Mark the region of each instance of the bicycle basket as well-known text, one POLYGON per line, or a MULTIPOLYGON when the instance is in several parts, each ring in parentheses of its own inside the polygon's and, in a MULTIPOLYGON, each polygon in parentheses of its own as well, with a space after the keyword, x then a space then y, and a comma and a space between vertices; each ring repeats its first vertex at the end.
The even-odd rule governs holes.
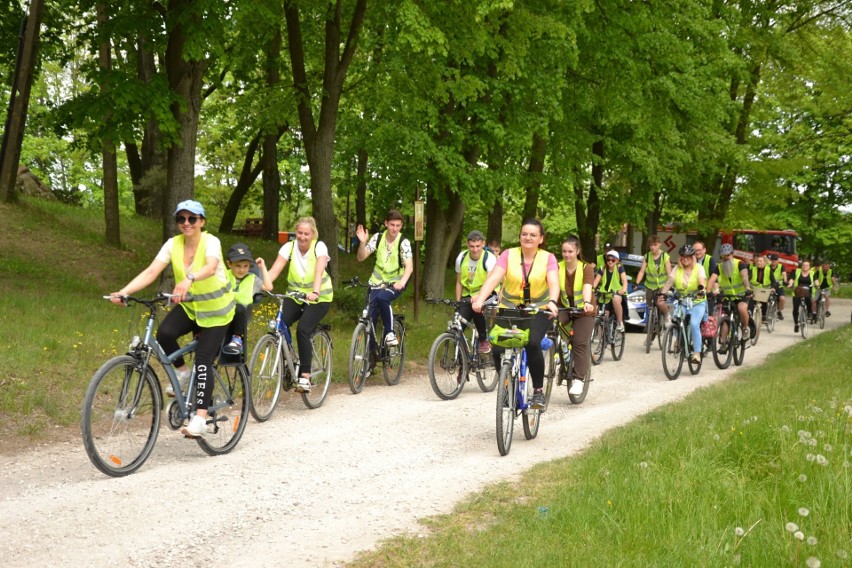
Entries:
POLYGON ((529 331, 528 326, 531 316, 522 310, 505 309, 485 311, 486 323, 489 329, 489 339, 491 343, 499 347, 512 348, 524 347, 529 341, 529 331))
POLYGON ((754 301, 763 303, 767 303, 770 297, 771 289, 769 288, 763 288, 755 287, 753 290, 753 297, 754 301))

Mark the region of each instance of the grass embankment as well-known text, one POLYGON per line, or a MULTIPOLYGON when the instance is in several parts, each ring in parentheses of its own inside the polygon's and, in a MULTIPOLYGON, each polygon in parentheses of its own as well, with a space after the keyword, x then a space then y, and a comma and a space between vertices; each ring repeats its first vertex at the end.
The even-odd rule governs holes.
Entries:
MULTIPOLYGON (((4 220, 0 232, 0 366, 0 435, 5 439, 22 436, 36 440, 58 427, 77 427, 84 392, 94 372, 110 357, 123 353, 131 337, 141 332, 142 309, 119 309, 100 297, 118 289, 149 264, 162 244, 160 224, 146 219, 121 218, 122 250, 103 244, 104 223, 101 211, 26 198, 15 206, 0 204, 0 216, 4 220)), ((396 312, 406 314, 409 326, 406 371, 422 370, 432 341, 446 324, 446 311, 421 303, 419 322, 413 323, 413 297, 409 290, 397 303, 396 312)), ((334 382, 345 383, 348 350, 355 319, 360 313, 364 299, 363 289, 341 289, 338 285, 334 305, 325 321, 333 325, 334 382)), ((340 254, 342 280, 358 274, 365 282, 371 270, 372 262, 357 263, 352 255, 340 254)), ((245 238, 255 256, 263 256, 271 265, 281 245, 245 238)), ((270 316, 268 310, 258 309, 252 329, 261 330, 270 316)), ((224 234, 220 237, 225 249, 241 238, 224 234)), ((379 372, 368 381, 383 381, 379 372)), ((275 288, 282 292, 284 278, 275 288)), ((216 220, 209 226, 215 232, 216 220)))
POLYGON ((695 392, 683 402, 666 406, 604 436, 582 455, 537 466, 523 476, 523 481, 495 484, 458 506, 453 514, 426 519, 429 537, 398 537, 377 550, 361 556, 353 566, 481 566, 485 567, 550 566, 849 566, 852 561, 852 388, 849 378, 852 327, 847 326, 790 348, 760 368, 749 369, 716 386, 695 392))

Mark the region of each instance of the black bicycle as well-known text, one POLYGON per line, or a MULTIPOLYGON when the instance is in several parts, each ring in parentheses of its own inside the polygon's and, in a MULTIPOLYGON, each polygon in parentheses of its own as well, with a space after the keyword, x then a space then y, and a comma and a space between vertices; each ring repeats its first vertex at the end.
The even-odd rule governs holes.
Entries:
POLYGON ((431 387, 437 396, 444 400, 452 400, 460 394, 469 378, 471 371, 476 377, 477 382, 482 392, 492 392, 496 386, 498 377, 494 369, 493 359, 490 355, 479 353, 478 346, 480 339, 475 327, 458 313, 458 306, 464 303, 470 304, 470 299, 459 301, 447 299, 429 299, 427 303, 451 306, 455 310, 452 319, 448 321, 447 329, 436 338, 430 350, 428 362, 428 369, 431 387))
POLYGON ((681 372, 684 361, 686 361, 691 374, 695 375, 700 371, 705 354, 709 351, 715 351, 715 337, 702 338, 702 350, 698 361, 693 361, 691 356, 693 343, 692 330, 689 320, 691 310, 695 300, 699 299, 698 294, 688 294, 681 296, 675 294, 670 309, 672 324, 665 333, 663 341, 662 360, 664 373, 669 380, 674 380, 678 378, 681 372))
POLYGON ((366 381, 376 365, 381 364, 385 381, 390 386, 398 384, 402 375, 405 358, 405 338, 404 315, 393 314, 393 331, 398 341, 398 345, 392 346, 386 344, 386 332, 378 333, 370 314, 376 308, 371 300, 371 291, 388 288, 391 283, 383 283, 375 285, 362 283, 357 276, 345 283, 349 287, 362 287, 366 289, 365 305, 354 331, 350 346, 348 369, 348 377, 350 388, 353 394, 360 393, 366 381))
MULTIPOLYGON (((566 323, 561 323, 558 319, 554 319, 551 327, 546 336, 551 340, 551 348, 545 352, 545 407, 540 412, 544 412, 548 408, 553 386, 554 378, 556 378, 556 387, 566 384, 566 389, 570 391, 571 384, 574 371, 574 361, 573 340, 574 336, 573 323, 573 317, 566 323)), ((568 393, 570 401, 574 404, 581 404, 587 396, 591 380, 591 371, 590 366, 583 380, 583 389, 581 394, 575 395, 568 393)), ((581 308, 559 308, 560 313, 565 312, 572 316, 582 316, 586 312, 581 308)))
MULTIPOLYGON (((738 302, 745 299, 745 295, 724 295, 717 301, 722 307, 717 319, 718 325, 717 346, 714 352, 714 360, 718 368, 723 369, 729 366, 732 358, 736 366, 742 365, 746 348, 750 344, 749 339, 743 339, 741 331, 741 321, 739 311, 737 307, 738 302)), ((755 334, 755 321, 750 318, 749 325, 749 336, 755 334)))
POLYGON ((590 344, 591 352, 591 361, 594 366, 602 362, 605 350, 609 346, 614 360, 619 361, 624 353, 625 337, 624 331, 618 329, 616 316, 606 307, 614 294, 610 292, 597 291, 596 295, 598 303, 598 310, 590 344))

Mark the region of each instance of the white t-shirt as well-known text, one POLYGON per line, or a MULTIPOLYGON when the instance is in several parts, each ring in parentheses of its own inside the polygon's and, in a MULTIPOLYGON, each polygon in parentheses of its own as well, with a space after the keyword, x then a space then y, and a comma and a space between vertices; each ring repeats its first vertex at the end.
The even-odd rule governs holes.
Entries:
MULTIPOLYGON (((461 264, 466 254, 468 257, 468 265, 466 268, 469 274, 475 272, 479 260, 473 260, 468 250, 463 250, 457 257, 455 263, 455 272, 461 274, 463 269, 461 264)), ((484 266, 486 273, 490 272, 496 264, 497 257, 491 252, 487 251, 483 251, 482 254, 487 254, 487 258, 485 259, 484 266)))
MULTIPOLYGON (((205 253, 207 258, 213 257, 218 260, 215 276, 224 284, 228 282, 226 274, 226 269, 224 264, 220 240, 210 233, 202 232, 202 238, 206 238, 206 249, 205 253)), ((167 264, 171 264, 171 256, 174 244, 174 236, 164 243, 157 255, 156 259, 167 264)))
MULTIPOLYGON (((303 255, 297 246, 292 261, 298 275, 302 278, 306 277, 306 272, 308 257, 311 252, 310 247, 307 253, 303 255)), ((289 241, 280 248, 278 255, 290 261, 291 253, 297 241, 289 241)), ((322 258, 330 259, 327 246, 321 241, 317 241, 315 248, 317 259, 322 258)))

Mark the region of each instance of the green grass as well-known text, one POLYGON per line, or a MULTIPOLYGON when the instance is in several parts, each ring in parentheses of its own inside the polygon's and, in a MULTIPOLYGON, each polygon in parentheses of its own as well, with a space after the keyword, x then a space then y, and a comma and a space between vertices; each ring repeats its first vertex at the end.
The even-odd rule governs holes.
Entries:
POLYGON ((832 292, 832 297, 849 299, 852 298, 852 283, 841 283, 837 292, 832 292))
MULTIPOLYGON (((22 436, 37 440, 58 426, 76 428, 84 392, 93 374, 109 357, 123 353, 131 337, 140 332, 141 309, 119 309, 100 297, 121 287, 151 262, 162 243, 160 223, 138 218, 121 218, 122 246, 120 250, 103 244, 104 223, 101 211, 73 207, 59 203, 23 198, 18 205, 0 205, 3 223, 0 235, 0 352, 0 436, 22 436)), ((394 308, 405 315, 408 328, 406 373, 422 371, 432 341, 447 323, 445 310, 421 303, 418 322, 413 321, 413 294, 409 289, 394 308)), ((337 288, 334 306, 325 321, 333 325, 334 382, 346 383, 347 357, 354 323, 363 305, 363 291, 337 288)), ((371 270, 371 262, 357 263, 352 255, 340 255, 342 281, 356 274, 365 281, 371 270)), ((245 238, 253 253, 273 262, 281 245, 245 238)), ((262 332, 269 315, 258 310, 252 329, 262 332)), ((223 248, 241 238, 224 234, 223 248)), ((380 372, 369 381, 382 381, 380 372)), ((448 271, 448 284, 455 275, 448 271)), ((283 280, 276 287, 283 290, 283 280)))
POLYGON ((523 475, 523 483, 509 482, 494 484, 460 504, 452 514, 425 519, 428 537, 399 537, 359 557, 352 566, 648 566, 815 566, 818 559, 822 566, 849 566, 852 559, 852 396, 848 373, 852 342, 852 327, 847 326, 781 352, 763 367, 744 371, 722 384, 695 392, 681 403, 669 405, 607 434, 580 456, 536 466, 523 475))

